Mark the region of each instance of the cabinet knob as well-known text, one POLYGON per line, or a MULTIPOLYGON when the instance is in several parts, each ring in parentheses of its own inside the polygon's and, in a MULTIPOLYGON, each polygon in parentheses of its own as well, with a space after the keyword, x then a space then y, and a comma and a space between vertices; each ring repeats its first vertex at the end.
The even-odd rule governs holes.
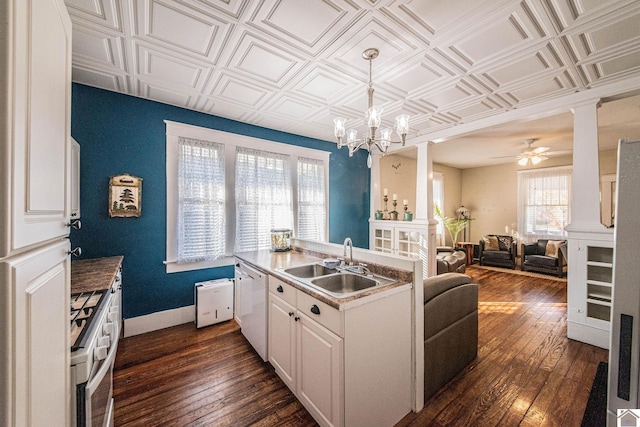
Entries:
POLYGON ((311 313, 318 315, 320 314, 320 310, 318 306, 314 304, 311 308, 311 313))
POLYGON ((276 292, 283 293, 283 291, 284 291, 282 286, 280 285, 279 285, 276 290, 278 291, 276 292))
POLYGON ((294 317, 294 321, 296 321, 296 322, 300 320, 300 317, 294 317))
POLYGON ((82 252, 81 247, 77 247, 73 249, 69 251, 68 250, 68 254, 73 255, 77 257, 81 255, 82 252))
POLYGON ((80 230, 82 225, 81 226, 81 221, 78 219, 74 220, 73 220, 68 223, 67 226, 73 228, 77 230, 80 230))
POLYGON ((292 312, 290 312, 288 313, 289 317, 293 316, 295 314, 292 312))

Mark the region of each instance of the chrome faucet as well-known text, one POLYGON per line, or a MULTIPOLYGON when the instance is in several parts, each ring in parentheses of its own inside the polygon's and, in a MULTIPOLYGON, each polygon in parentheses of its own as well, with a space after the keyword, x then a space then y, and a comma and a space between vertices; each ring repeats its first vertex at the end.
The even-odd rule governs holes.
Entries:
POLYGON ((352 241, 350 237, 348 237, 344 240, 343 247, 343 256, 345 259, 345 263, 347 259, 347 247, 349 247, 349 256, 348 261, 349 259, 348 265, 353 265, 353 246, 352 241))

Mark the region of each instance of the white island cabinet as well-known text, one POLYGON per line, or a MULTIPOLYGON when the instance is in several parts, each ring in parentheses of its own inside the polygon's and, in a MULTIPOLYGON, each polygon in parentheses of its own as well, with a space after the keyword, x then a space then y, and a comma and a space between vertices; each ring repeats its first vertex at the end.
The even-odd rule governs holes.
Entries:
POLYGON ((388 291, 373 298, 367 298, 335 308, 273 276, 269 276, 269 360, 278 374, 321 426, 392 426, 411 410, 412 361, 411 322, 411 287, 407 286, 388 291))

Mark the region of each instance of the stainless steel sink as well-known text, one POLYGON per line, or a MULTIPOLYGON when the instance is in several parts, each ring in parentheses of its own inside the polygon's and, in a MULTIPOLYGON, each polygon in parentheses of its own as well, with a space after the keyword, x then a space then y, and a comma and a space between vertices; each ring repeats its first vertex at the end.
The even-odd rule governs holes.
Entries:
POLYGON ((337 269, 331 269, 317 263, 312 264, 308 264, 284 269, 283 272, 295 277, 300 278, 313 278, 327 275, 337 273, 337 269))
POLYGON ((314 263, 286 268, 278 268, 277 270, 288 276, 296 281, 331 295, 337 298, 343 298, 379 285, 387 285, 395 282, 395 280, 369 273, 366 269, 361 273, 350 271, 344 268, 334 269, 326 267, 320 263, 314 263))
POLYGON ((375 286, 379 284, 379 282, 371 278, 356 274, 350 273, 342 273, 315 278, 310 283, 327 291, 338 294, 346 294, 364 290, 375 286))

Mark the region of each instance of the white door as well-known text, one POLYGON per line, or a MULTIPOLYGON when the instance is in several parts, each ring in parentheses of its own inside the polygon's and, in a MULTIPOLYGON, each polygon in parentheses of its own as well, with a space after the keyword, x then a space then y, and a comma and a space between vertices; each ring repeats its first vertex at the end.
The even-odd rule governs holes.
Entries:
POLYGON ((3 285, 0 289, 0 300, 9 304, 3 308, 3 321, 14 326, 3 339, 0 356, 6 366, 12 366, 12 375, 7 382, 0 380, 0 395, 8 397, 10 404, 0 416, 0 425, 33 426, 69 426, 70 387, 68 375, 70 367, 69 317, 70 277, 69 241, 66 239, 0 262, 0 277, 3 285))
POLYGON ((321 425, 342 426, 344 421, 344 415, 343 354, 343 340, 339 337, 309 318, 302 314, 298 314, 299 318, 298 324, 297 349, 298 354, 297 385, 297 395, 303 404, 321 425))
POLYGON ((295 340, 297 320, 296 309, 285 301, 271 294, 269 296, 269 360, 283 381, 291 390, 295 390, 295 379, 296 351, 295 340))
POLYGON ((71 72, 71 24, 63 0, 9 1, 12 14, 8 19, 4 13, 0 29, 0 95, 8 108, 0 113, 1 150, 0 157, 3 161, 3 168, 8 165, 11 176, 9 185, 0 185, 1 208, 0 238, 0 258, 20 252, 27 248, 68 234, 69 203, 68 194, 69 178, 67 174, 69 157, 71 72))
POLYGON ((608 397, 609 425, 616 426, 616 409, 637 409, 640 405, 640 266, 637 257, 637 249, 640 238, 640 224, 637 213, 640 208, 640 194, 638 190, 640 183, 640 142, 620 142, 618 156, 618 190, 615 220, 615 244, 613 268, 614 274, 613 307, 611 321, 611 341, 608 371, 608 397))

